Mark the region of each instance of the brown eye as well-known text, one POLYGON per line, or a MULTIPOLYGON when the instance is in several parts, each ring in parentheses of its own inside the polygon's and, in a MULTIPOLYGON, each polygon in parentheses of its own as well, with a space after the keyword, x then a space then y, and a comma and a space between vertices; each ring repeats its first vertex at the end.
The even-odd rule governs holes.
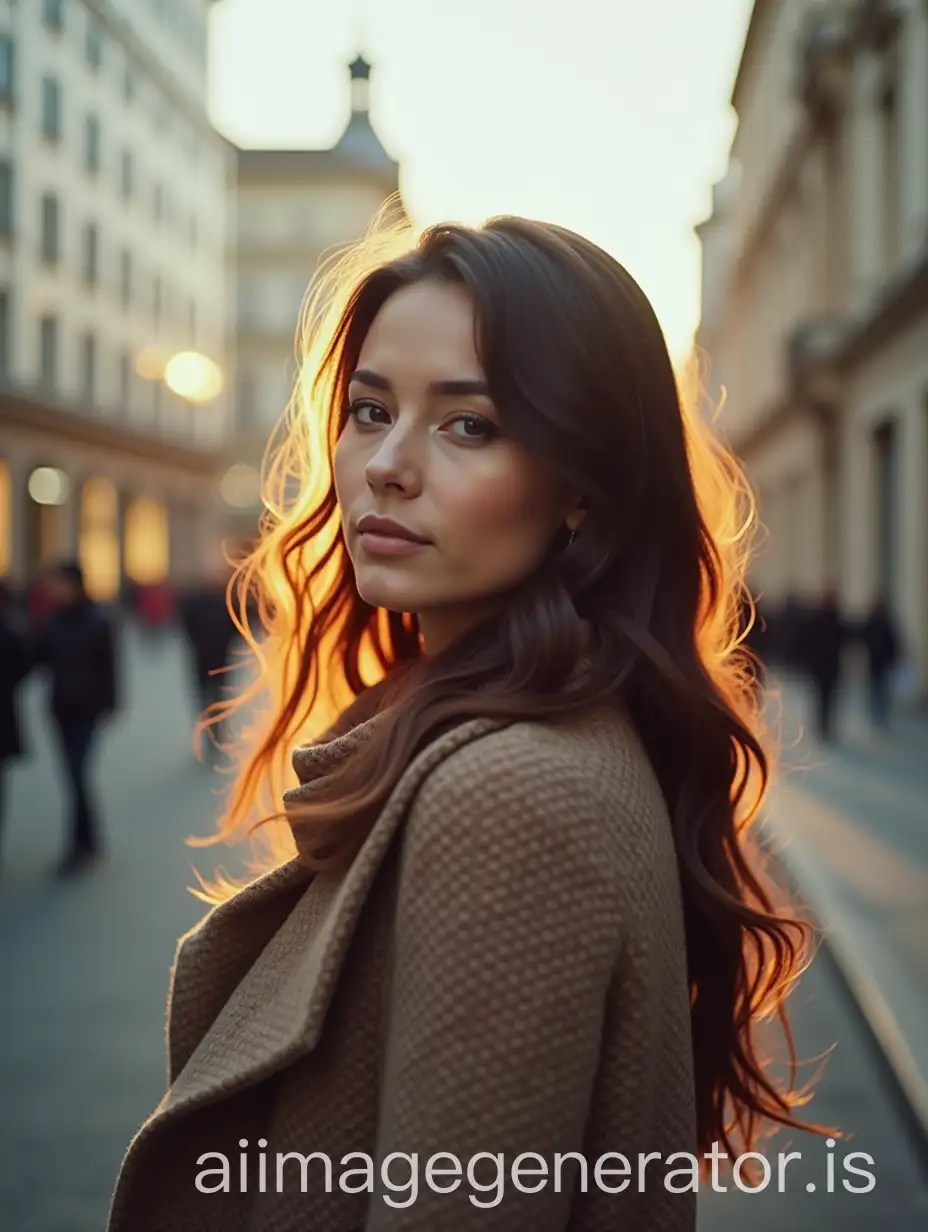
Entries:
POLYGON ((469 430, 465 432, 457 433, 458 437, 474 442, 487 441, 492 439, 500 433, 496 425, 484 417, 473 413, 465 413, 452 420, 452 424, 465 424, 469 430))
POLYGON ((375 403, 365 400, 358 400, 349 403, 346 409, 346 417, 352 419, 360 426, 371 426, 370 421, 361 418, 360 413, 365 410, 369 410, 373 412, 381 412, 389 419, 388 415, 384 408, 375 403))

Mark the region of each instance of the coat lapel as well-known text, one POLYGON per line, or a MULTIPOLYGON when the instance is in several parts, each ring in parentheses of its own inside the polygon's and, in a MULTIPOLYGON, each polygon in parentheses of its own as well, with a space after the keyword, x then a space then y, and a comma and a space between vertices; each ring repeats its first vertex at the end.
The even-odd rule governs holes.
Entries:
MULTIPOLYGON (((298 894, 296 902, 185 1061, 165 1097, 137 1136, 136 1142, 181 1115, 262 1081, 317 1046, 334 989, 371 884, 422 781, 438 763, 461 747, 491 731, 507 726, 512 720, 481 717, 461 723, 428 746, 409 765, 347 873, 309 875, 298 857, 263 877, 211 913, 186 945, 190 953, 179 952, 171 998, 196 995, 198 973, 207 979, 210 966, 220 960, 235 922, 277 895, 298 894)), ((331 743, 296 751, 293 761, 310 782, 286 795, 293 800, 310 787, 314 768, 324 772, 334 758, 352 749, 387 712, 383 712, 331 743)), ((184 1060, 181 1046, 171 1051, 178 1063, 184 1060)))

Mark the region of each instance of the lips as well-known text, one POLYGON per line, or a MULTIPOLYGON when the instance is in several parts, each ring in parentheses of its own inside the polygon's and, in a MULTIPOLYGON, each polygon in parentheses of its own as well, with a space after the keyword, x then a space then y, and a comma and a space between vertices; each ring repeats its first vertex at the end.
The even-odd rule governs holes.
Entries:
POLYGON ((422 545, 429 542, 424 536, 420 536, 409 528, 391 519, 364 515, 357 524, 357 530, 360 535, 371 534, 380 538, 399 540, 422 545))

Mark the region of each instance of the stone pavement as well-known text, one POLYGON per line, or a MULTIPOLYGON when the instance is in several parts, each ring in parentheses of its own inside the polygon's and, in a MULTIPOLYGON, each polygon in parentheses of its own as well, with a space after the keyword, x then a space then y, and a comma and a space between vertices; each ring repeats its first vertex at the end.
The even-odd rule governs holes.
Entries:
MULTIPOLYGON (((127 713, 106 737, 98 778, 107 823, 108 860, 84 878, 61 886, 48 877, 60 853, 60 799, 54 762, 46 744, 37 688, 31 687, 28 708, 35 758, 15 770, 0 879, 0 987, 5 991, 0 1030, 0 1228, 14 1232, 101 1232, 114 1179, 128 1139, 164 1092, 163 1014, 169 967, 177 936, 197 921, 205 907, 187 892, 193 864, 207 874, 220 862, 233 874, 241 867, 230 853, 184 847, 185 835, 210 833, 223 781, 193 760, 183 660, 175 642, 155 645, 128 640, 127 713)), ((823 1183, 826 1149, 820 1139, 784 1133, 771 1140, 770 1151, 803 1150, 803 1161, 790 1167, 788 1192, 729 1193, 700 1195, 700 1232, 768 1231, 864 1232, 865 1228, 911 1232, 928 1227, 928 1190, 878 1059, 827 953, 813 963, 795 996, 794 1014, 800 1057, 814 1059, 833 1047, 809 1115, 847 1130, 854 1138, 834 1152, 869 1151, 878 1183, 870 1194, 849 1194, 840 1185, 830 1194, 823 1183)))
MULTIPOLYGON (((126 713, 104 737, 97 781, 106 830, 107 860, 86 876, 61 885, 50 877, 62 849, 61 802, 57 771, 42 715, 38 682, 30 687, 26 708, 33 758, 13 772, 0 878, 0 985, 5 991, 0 1025, 0 1227, 11 1232, 98 1232, 104 1225, 110 1190, 127 1140, 163 1094, 165 1074, 163 1022, 168 973, 177 937, 200 919, 206 908, 186 890, 195 883, 191 867, 210 873, 218 859, 215 849, 195 850, 184 846, 186 836, 209 834, 222 781, 194 759, 191 736, 192 722, 183 660, 175 643, 147 644, 130 637, 126 650, 126 713)), ((227 869, 237 871, 236 861, 223 857, 227 869)))
POLYGON ((911 713, 897 717, 889 733, 874 733, 867 722, 860 696, 850 685, 844 696, 836 742, 823 748, 807 730, 810 694, 800 681, 783 682, 782 735, 784 750, 784 772, 773 797, 769 826, 775 842, 799 892, 820 919, 835 959, 874 1031, 928 1143, 928 713, 911 713))

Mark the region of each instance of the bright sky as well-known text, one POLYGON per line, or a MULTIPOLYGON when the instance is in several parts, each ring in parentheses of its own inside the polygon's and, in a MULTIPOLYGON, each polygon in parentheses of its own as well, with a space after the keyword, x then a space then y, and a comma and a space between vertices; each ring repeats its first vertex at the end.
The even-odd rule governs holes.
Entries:
POLYGON ((385 147, 401 164, 401 189, 411 216, 420 225, 450 219, 477 222, 494 213, 515 213, 561 223, 599 243, 627 267, 652 300, 675 358, 685 354, 699 315, 699 248, 692 227, 709 213, 711 183, 723 175, 735 123, 729 99, 753 0, 222 0, 213 9, 211 111, 217 127, 239 145, 327 147, 337 140, 348 116, 347 63, 359 49, 372 64, 372 118, 385 147))

